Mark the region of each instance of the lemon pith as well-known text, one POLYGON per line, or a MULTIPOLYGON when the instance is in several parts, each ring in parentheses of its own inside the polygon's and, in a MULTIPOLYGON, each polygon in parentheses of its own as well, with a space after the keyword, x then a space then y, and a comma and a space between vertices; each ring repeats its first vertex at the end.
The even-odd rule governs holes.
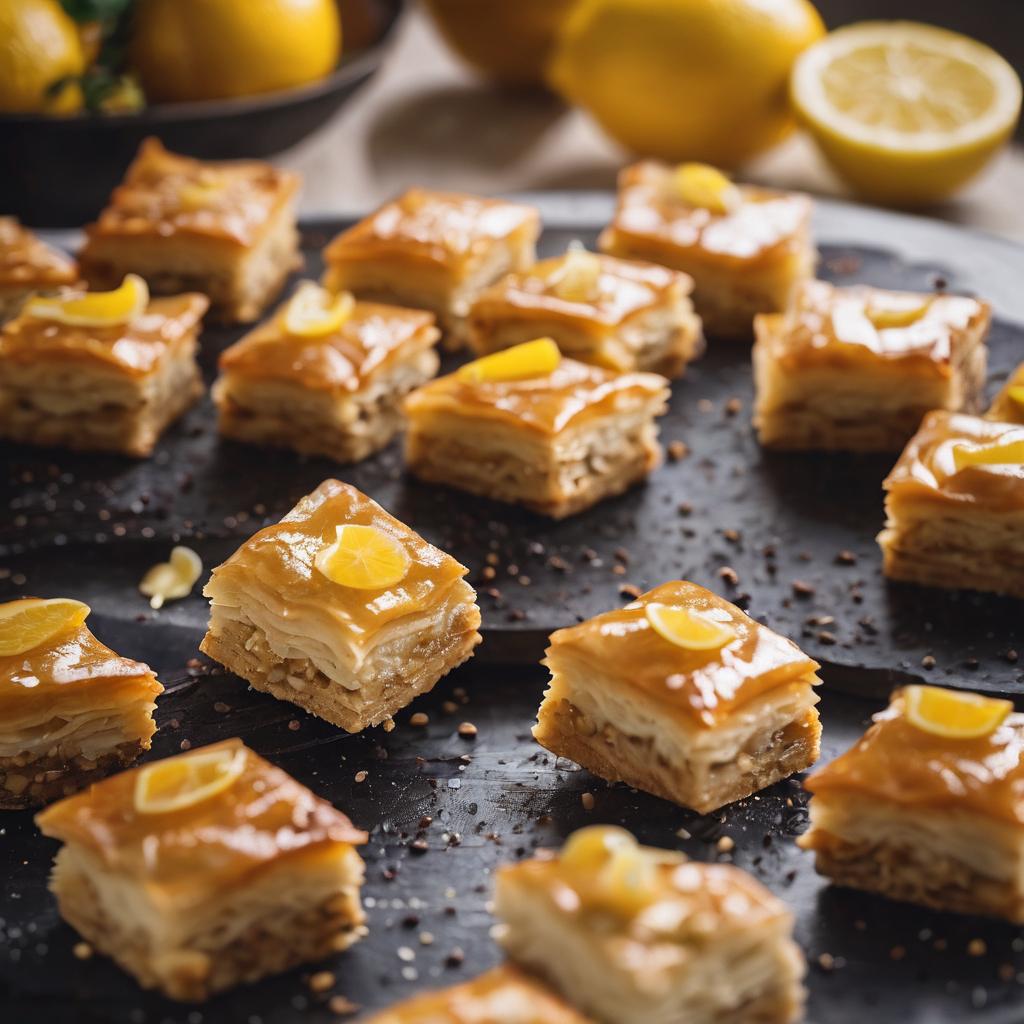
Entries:
POLYGON ((560 364, 561 354, 555 342, 549 338, 541 338, 508 348, 465 364, 455 372, 460 379, 476 383, 506 382, 547 376, 554 372, 560 364))
POLYGON ((696 651, 718 650, 736 638, 736 631, 730 626, 697 611, 652 602, 645 607, 645 614, 651 626, 660 636, 679 647, 696 651))
POLYGON ((149 289, 144 279, 134 274, 128 274, 117 289, 104 292, 89 292, 64 298, 33 297, 25 304, 24 313, 38 319, 50 320, 72 326, 103 327, 129 323, 145 312, 149 302, 149 289))
POLYGON ((356 524, 348 524, 337 527, 335 541, 321 549, 315 560, 315 567, 332 582, 351 588, 371 590, 387 588, 401 582, 409 571, 411 560, 403 545, 393 536, 376 527, 356 524))
POLYGON ((81 626, 90 612, 89 606, 77 600, 61 598, 51 599, 26 598, 0 605, 0 656, 15 656, 26 653, 59 635, 81 626))
POLYGON ((905 711, 908 721, 917 728, 936 736, 955 739, 979 738, 991 734, 1014 709, 1011 701, 986 697, 972 692, 950 690, 934 686, 916 685, 906 687, 903 692, 905 711))

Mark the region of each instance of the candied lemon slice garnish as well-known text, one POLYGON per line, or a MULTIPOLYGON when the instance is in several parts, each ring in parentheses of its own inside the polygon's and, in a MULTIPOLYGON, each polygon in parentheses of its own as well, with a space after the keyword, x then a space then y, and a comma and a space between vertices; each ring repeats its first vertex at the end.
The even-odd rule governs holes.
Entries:
POLYGON ((227 189, 228 179, 211 171, 197 179, 183 182, 178 191, 178 199, 182 209, 190 211, 197 211, 209 208, 216 205, 224 195, 227 189))
POLYGON ((706 209, 715 214, 726 214, 737 208, 741 204, 742 198, 740 191, 725 174, 710 165, 699 163, 685 163, 678 166, 673 172, 672 183, 676 194, 689 205, 706 209))
POLYGON ((155 564, 145 575, 139 585, 140 592, 150 598, 150 605, 155 610, 161 608, 166 601, 179 599, 188 596, 202 572, 203 567, 202 562, 197 553, 185 546, 177 546, 172 549, 168 562, 155 564))
POLYGON ((77 600, 63 598, 49 599, 26 598, 9 602, 0 606, 0 656, 16 656, 27 652, 55 637, 82 625, 90 612, 89 606, 77 600))
POLYGON ((550 285, 557 296, 567 301, 584 302, 593 300, 600 292, 601 260, 596 254, 588 251, 577 243, 572 243, 569 248, 562 262, 550 280, 550 285))
POLYGON ((315 560, 315 567, 331 581, 345 587, 372 590, 389 587, 401 581, 408 573, 411 560, 402 544, 395 538, 377 527, 351 524, 337 527, 336 541, 321 550, 315 560))
POLYGON ((540 338, 508 348, 463 365, 456 372, 457 378, 477 383, 504 382, 548 376, 558 368, 562 356, 555 342, 549 338, 540 338))
POLYGON ((637 841, 627 830, 614 826, 595 825, 576 830, 566 841, 561 852, 560 863, 567 869, 573 872, 581 872, 598 870, 607 864, 613 853, 620 848, 637 846, 637 841))
POLYGON ((40 319, 50 320, 74 326, 103 327, 129 323, 145 312, 149 302, 149 291, 146 281, 137 275, 128 273, 118 289, 104 292, 89 292, 64 298, 36 296, 28 300, 23 309, 24 314, 40 319))
POLYGON ((238 779, 245 767, 246 751, 242 748, 199 751, 150 764, 141 769, 136 779, 134 794, 134 805, 137 812, 143 814, 163 814, 192 807, 226 790, 238 779))
POLYGON ((620 846, 612 852, 607 864, 601 868, 598 877, 600 903, 624 915, 632 915, 646 907, 656 898, 658 877, 657 861, 635 843, 631 846, 620 846))
POLYGON ((684 608, 670 606, 653 602, 645 607, 646 616, 652 627, 660 636, 678 646, 691 650, 717 650, 736 638, 736 631, 730 626, 715 620, 703 613, 684 608))
POLYGON ((294 337, 307 338, 322 337, 339 329, 352 315, 355 305, 354 296, 349 292, 334 293, 310 281, 304 281, 299 287, 284 309, 281 319, 281 325, 287 334, 294 337))
POLYGON ((1024 465, 1024 440, 1014 441, 984 445, 958 444, 953 447, 953 459, 956 472, 974 465, 1024 465))
POLYGON ((1008 388, 1007 391, 1007 397, 1018 406, 1024 409, 1024 386, 1020 385, 1016 385, 1008 388))
POLYGON ((918 729, 940 737, 955 739, 968 739, 984 737, 992 733, 1014 709, 1011 701, 986 697, 972 692, 951 690, 929 685, 912 685, 904 688, 903 693, 906 719, 918 729))
POLYGON ((877 330, 907 327, 921 319, 927 313, 932 301, 926 297, 915 297, 902 300, 892 296, 883 304, 869 302, 865 310, 866 316, 877 330))

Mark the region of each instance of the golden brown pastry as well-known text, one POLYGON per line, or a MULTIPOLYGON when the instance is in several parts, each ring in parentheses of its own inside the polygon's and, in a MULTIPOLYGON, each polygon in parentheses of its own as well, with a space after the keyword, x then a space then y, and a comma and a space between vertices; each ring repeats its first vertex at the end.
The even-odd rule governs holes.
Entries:
POLYGON ((1020 363, 1013 372, 997 395, 986 414, 986 418, 1009 423, 1024 423, 1024 363, 1020 363))
POLYGON ((35 293, 48 294, 78 282, 78 271, 75 261, 62 252, 44 243, 12 217, 0 217, 0 324, 17 313, 25 299, 35 293))

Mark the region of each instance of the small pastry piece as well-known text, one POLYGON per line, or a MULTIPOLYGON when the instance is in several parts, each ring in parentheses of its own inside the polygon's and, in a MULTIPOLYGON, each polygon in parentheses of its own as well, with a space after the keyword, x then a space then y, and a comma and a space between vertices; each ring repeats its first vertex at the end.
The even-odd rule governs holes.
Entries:
POLYGON ((540 339, 484 357, 411 393, 404 406, 409 421, 405 456, 410 471, 420 478, 525 507, 556 519, 574 514, 643 480, 661 461, 655 418, 664 412, 668 390, 665 378, 649 373, 620 374, 561 357, 552 339, 540 339))
POLYGON ((762 445, 783 449, 871 451, 899 450, 913 434, 925 413, 935 409, 976 411, 984 388, 990 306, 973 298, 894 292, 863 286, 839 289, 824 281, 802 282, 786 314, 760 314, 755 320, 753 360, 756 395, 753 419, 762 445))
POLYGON ((145 280, 130 274, 119 288, 111 292, 71 292, 56 298, 34 297, 25 304, 20 314, 0 329, 0 437, 29 444, 120 452, 140 458, 149 455, 163 431, 202 395, 202 382, 196 358, 198 332, 209 300, 196 293, 149 301, 145 280))
POLYGON ((307 281, 278 313, 225 351, 220 358, 221 375, 212 392, 219 411, 219 431, 225 436, 250 443, 287 447, 306 454, 320 454, 345 462, 357 461, 386 446, 402 425, 401 401, 408 392, 433 377, 440 363, 435 348, 439 335, 432 313, 355 301, 348 292, 337 296, 307 281))
POLYGON ((565 255, 540 262, 526 272, 509 275, 481 293, 469 311, 470 346, 480 355, 514 346, 540 336, 550 336, 564 354, 586 363, 623 371, 646 370, 677 378, 702 349, 701 325, 689 299, 693 281, 686 275, 654 264, 616 259, 571 248, 565 255))
POLYGON ((500 867, 496 875, 495 913, 500 922, 497 939, 513 960, 550 981, 570 1002, 602 1024, 753 1024, 786 1024, 800 1019, 803 1000, 804 959, 792 939, 793 917, 785 905, 748 874, 730 865, 691 863, 680 853, 638 846, 633 836, 618 827, 594 826, 572 834, 559 856, 547 850, 535 858, 500 867))
POLYGON ((928 415, 884 482, 886 525, 878 537, 883 555, 883 571, 888 578, 941 587, 966 588, 1024 597, 1024 426, 993 421, 974 416, 937 411, 928 415))
POLYGON ((89 607, 76 600, 27 598, 0 604, 0 809, 19 809, 43 805, 74 792, 132 762, 149 747, 156 728, 153 719, 156 697, 164 690, 148 666, 118 655, 96 639, 85 623, 89 607))
POLYGON ((625 169, 620 175, 618 205, 613 221, 600 237, 600 248, 611 255, 660 263, 691 275, 695 283, 693 302, 708 335, 749 339, 755 314, 786 310, 796 284, 812 276, 817 256, 811 236, 811 200, 802 195, 774 191, 754 186, 734 185, 717 170, 697 163, 674 167, 646 160, 625 169))
POLYGON ((383 722, 471 656, 479 640, 480 615, 474 590, 463 580, 468 569, 429 543, 353 487, 335 480, 326 480, 277 524, 259 531, 214 571, 203 593, 211 600, 211 618, 201 649, 261 691, 291 702, 352 733, 383 722))
POLYGON ((539 214, 534 208, 501 200, 414 188, 337 236, 324 251, 326 267, 323 284, 335 291, 350 291, 361 299, 430 310, 437 316, 448 348, 461 348, 466 342, 466 315, 480 290, 510 272, 524 270, 534 262, 536 240, 540 230, 539 214))
POLYGON ((805 780, 810 793, 810 829, 797 842, 814 853, 817 871, 839 884, 942 910, 994 915, 1024 925, 1024 715, 1013 713, 1012 703, 967 692, 915 685, 896 691, 888 708, 874 717, 874 723, 857 745, 805 780))
POLYGON ((811 765, 818 757, 821 730, 816 705, 817 664, 794 644, 752 619, 735 606, 693 583, 677 581, 661 585, 628 605, 552 634, 545 662, 552 675, 532 734, 544 748, 578 763, 607 781, 618 781, 705 813, 747 796, 811 765))
POLYGON ((254 322, 281 289, 289 273, 300 263, 294 205, 300 182, 299 176, 257 161, 209 163, 167 152, 156 138, 145 139, 135 159, 96 222, 86 228, 87 240, 79 255, 81 269, 93 288, 112 288, 128 271, 144 276, 154 294, 171 295, 186 291, 200 291, 210 297, 212 317, 227 322, 254 322))
POLYGON ((0 324, 17 313, 25 299, 35 293, 48 294, 78 282, 78 273, 75 261, 60 251, 47 245, 11 217, 0 217, 0 324))
POLYGON ((1021 363, 1014 371, 996 397, 986 414, 986 418, 1008 423, 1024 424, 1024 363, 1021 363))
POLYGON ((92 947, 112 957, 145 988, 157 988, 174 1000, 203 1001, 212 994, 346 949, 365 933, 359 895, 365 867, 355 847, 368 839, 344 814, 233 738, 122 773, 42 811, 35 820, 43 833, 65 843, 56 856, 51 885, 62 915, 92 947))

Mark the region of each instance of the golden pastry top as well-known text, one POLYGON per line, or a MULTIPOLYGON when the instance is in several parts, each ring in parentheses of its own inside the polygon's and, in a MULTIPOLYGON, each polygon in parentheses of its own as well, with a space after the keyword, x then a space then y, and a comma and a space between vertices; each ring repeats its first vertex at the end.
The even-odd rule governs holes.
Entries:
POLYGON ((990 408, 986 414, 986 418, 1008 423, 1024 424, 1024 363, 1020 363, 1013 372, 994 400, 990 408))
POLYGON ((187 236, 242 247, 254 246, 269 229, 278 210, 293 200, 300 186, 300 176, 259 161, 206 162, 168 152, 156 138, 145 139, 135 159, 96 222, 86 228, 88 238, 157 236, 164 238, 187 236))
POLYGON ((338 329, 319 337, 291 337, 282 327, 279 313, 264 322, 222 353, 219 362, 221 372, 250 378, 288 380, 306 388, 334 391, 358 391, 372 377, 392 364, 433 346, 440 337, 433 314, 423 311, 365 302, 356 302, 352 313, 338 329))
POLYGON ((328 267, 346 263, 383 260, 438 267, 460 277, 471 272, 478 261, 486 257, 495 246, 523 238, 536 239, 540 229, 539 212, 532 207, 491 198, 413 188, 337 236, 326 248, 323 255, 328 267))
POLYGON ((105 367, 131 377, 143 377, 158 370, 166 357, 195 335, 210 302, 205 296, 195 292, 176 296, 152 299, 143 315, 129 323, 106 327, 86 327, 63 324, 22 313, 0 329, 0 359, 25 363, 74 361, 105 367))
POLYGON ((1024 465, 1019 461, 958 465, 957 448, 963 453, 1024 443, 1024 425, 992 421, 968 414, 933 411, 927 415, 884 482, 884 487, 893 500, 919 499, 977 506, 994 511, 1016 511, 1024 508, 1024 465))
POLYGON ((136 782, 146 766, 117 774, 47 808, 37 815, 36 822, 45 834, 85 850, 118 876, 144 887, 157 903, 178 911, 232 885, 244 885, 261 869, 284 858, 330 850, 340 844, 364 844, 367 834, 353 827, 349 818, 285 773, 245 747, 240 739, 234 738, 177 756, 173 760, 222 749, 236 752, 243 760, 238 776, 224 789, 193 805, 157 814, 140 812, 136 803, 136 782))
POLYGON ((1012 713, 989 735, 968 739, 944 737, 917 727, 908 720, 902 691, 896 691, 888 708, 874 717, 873 725, 850 750, 812 774, 804 784, 813 795, 851 794, 908 807, 933 809, 962 809, 1014 824, 1024 824, 1024 714, 1012 713))
POLYGON ((73 285, 78 279, 76 262, 65 254, 45 244, 34 234, 20 225, 14 217, 0 217, 0 287, 49 288, 73 285))
POLYGON ((818 663, 801 652, 795 644, 752 619, 734 605, 698 585, 684 581, 671 581, 653 589, 632 603, 552 634, 547 659, 566 655, 591 665, 603 675, 619 679, 624 687, 637 687, 672 712, 684 716, 698 727, 713 728, 755 698, 777 688, 817 682, 818 663), (648 606, 660 605, 688 610, 725 627, 733 636, 719 648, 692 650, 677 645, 656 630, 648 617, 648 606))
POLYGON ((675 168, 655 161, 643 161, 626 168, 620 173, 617 209, 611 224, 601 238, 600 247, 607 251, 616 251, 619 244, 641 239, 645 245, 671 254, 686 250, 701 260, 744 266, 772 260, 798 243, 803 244, 803 236, 810 223, 811 200, 803 195, 776 191, 748 185, 737 186, 739 204, 727 213, 715 213, 705 208, 688 204, 675 193, 672 185, 675 168))
POLYGON ((603 415, 613 415, 619 410, 668 398, 668 382, 657 374, 642 372, 620 374, 563 357, 555 370, 543 376, 512 380, 478 382, 454 374, 435 379, 410 394, 406 400, 405 409, 408 416, 449 415, 503 422, 537 434, 553 436, 586 419, 603 415))

